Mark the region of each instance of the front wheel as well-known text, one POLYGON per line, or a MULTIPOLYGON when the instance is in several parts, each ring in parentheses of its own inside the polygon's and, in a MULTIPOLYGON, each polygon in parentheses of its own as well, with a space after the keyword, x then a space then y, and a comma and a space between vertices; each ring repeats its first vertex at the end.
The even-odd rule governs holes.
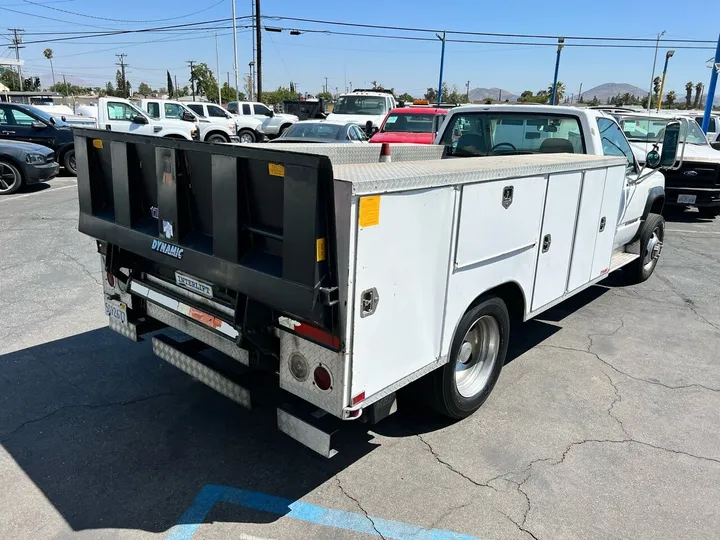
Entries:
POLYGON ((255 143, 256 139, 255 135, 252 131, 248 130, 241 130, 238 135, 241 143, 255 143))
POLYGON ((430 405, 440 413, 454 419, 465 418, 477 410, 489 396, 498 378, 504 364, 507 352, 510 324, 507 307, 502 299, 495 297, 488 297, 467 312, 460 321, 451 347, 449 363, 430 374, 430 405))
POLYGON ((73 149, 66 152, 63 159, 63 164, 67 172, 74 176, 78 175, 77 174, 76 163, 75 150, 73 149))
POLYGON ((640 283, 646 281, 652 274, 657 265, 663 247, 665 227, 665 223, 664 219, 661 215, 650 213, 641 227, 639 240, 640 256, 635 262, 628 266, 627 270, 629 274, 628 278, 630 283, 640 283))
POLYGON ((225 143, 229 142, 229 139, 225 136, 221 134, 213 134, 208 137, 207 142, 212 143, 218 144, 219 143, 225 143))
POLYGON ((0 160, 0 195, 8 195, 17 192, 22 185, 22 174, 18 168, 14 164, 4 160, 0 160))

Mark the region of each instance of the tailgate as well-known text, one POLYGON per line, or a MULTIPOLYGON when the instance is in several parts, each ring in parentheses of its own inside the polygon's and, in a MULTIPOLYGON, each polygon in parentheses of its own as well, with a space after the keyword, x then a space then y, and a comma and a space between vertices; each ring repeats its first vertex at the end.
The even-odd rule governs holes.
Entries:
POLYGON ((80 213, 79 231, 152 262, 186 273, 300 319, 337 331, 337 296, 332 167, 328 157, 229 145, 219 145, 85 129, 75 129, 75 140, 80 213))

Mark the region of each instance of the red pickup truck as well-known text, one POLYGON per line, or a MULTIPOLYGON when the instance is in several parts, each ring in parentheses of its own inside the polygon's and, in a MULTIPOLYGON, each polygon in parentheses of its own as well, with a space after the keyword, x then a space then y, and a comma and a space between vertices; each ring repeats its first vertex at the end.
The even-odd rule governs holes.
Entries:
POLYGON ((446 109, 427 107, 404 107, 390 110, 377 133, 370 139, 370 143, 406 143, 433 144, 435 136, 432 130, 433 117, 437 114, 448 114, 446 109))

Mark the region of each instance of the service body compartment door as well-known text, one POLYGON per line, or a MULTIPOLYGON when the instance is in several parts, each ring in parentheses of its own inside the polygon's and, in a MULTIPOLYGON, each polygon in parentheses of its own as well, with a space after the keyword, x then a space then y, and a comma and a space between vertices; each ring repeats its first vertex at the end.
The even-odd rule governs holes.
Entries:
POLYGON ((565 293, 573 244, 582 176, 581 172, 550 175, 548 184, 542 230, 540 237, 538 259, 532 305, 533 311, 561 297, 565 293))
POLYGON ((567 290, 570 292, 584 285, 591 280, 591 275, 593 267, 596 242, 600 226, 600 215, 602 207, 607 169, 587 170, 584 175, 581 198, 570 273, 567 290))
POLYGON ((367 398, 411 374, 436 362, 440 355, 443 316, 450 260, 450 248, 456 191, 452 186, 418 191, 360 197, 358 204, 358 225, 355 273, 352 351, 351 397, 364 392, 367 398))
POLYGON ((607 170, 597 237, 596 238, 591 280, 608 273, 612 256, 614 241, 619 219, 622 212, 621 204, 626 177, 624 167, 614 167, 607 170))

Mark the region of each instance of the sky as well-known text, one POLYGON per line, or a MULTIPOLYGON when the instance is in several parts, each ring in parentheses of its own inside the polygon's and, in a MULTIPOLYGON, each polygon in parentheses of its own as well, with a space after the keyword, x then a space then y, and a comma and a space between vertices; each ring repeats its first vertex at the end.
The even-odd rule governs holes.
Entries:
MULTIPOLYGON (((148 28, 231 17, 231 0, 0 0, 0 44, 10 44, 7 28, 24 28, 26 48, 21 50, 25 75, 39 75, 44 86, 52 83, 49 64, 41 52, 47 47, 53 48, 56 79, 89 86, 101 86, 115 78, 117 54, 126 52, 127 76, 134 89, 143 81, 156 88, 166 86, 166 69, 184 86, 189 76, 188 60, 203 62, 216 71, 215 38, 212 31, 199 32, 182 29, 173 32, 119 35, 40 43, 30 42, 68 36, 61 32, 88 32, 148 28)), ((652 3, 606 0, 602 2, 552 3, 518 0, 497 3, 461 0, 450 3, 402 0, 311 1, 261 0, 261 15, 443 30, 563 36, 593 36, 652 38, 665 29, 665 38, 717 41, 720 30, 720 1, 703 0, 690 10, 678 1, 658 0, 652 3)), ((275 19, 263 21, 263 25, 285 28, 281 33, 262 31, 263 89, 272 89, 295 82, 300 92, 319 93, 326 81, 330 91, 371 86, 371 81, 417 96, 438 85, 441 42, 327 34, 323 31, 433 38, 433 34, 356 28, 275 19), (289 29, 301 30, 300 36, 289 35, 289 29)), ((461 88, 499 87, 517 94, 527 89, 537 91, 552 83, 557 47, 446 42, 444 81, 461 88)), ((604 82, 628 83, 647 89, 650 85, 655 44, 646 49, 592 48, 570 46, 583 41, 567 39, 561 58, 559 79, 566 84, 568 95, 576 92, 582 82, 584 91, 604 82)), ((708 83, 711 72, 706 63, 715 53, 714 43, 700 44, 705 50, 678 49, 679 44, 660 43, 657 71, 660 75, 667 49, 677 48, 670 61, 665 91, 675 90, 682 99, 686 81, 708 83)), ((220 77, 234 85, 232 29, 217 29, 220 77)), ((252 59, 252 34, 247 17, 238 22, 238 60, 240 77, 247 73, 252 59)), ((236 0, 237 17, 250 16, 252 0, 236 0)), ((453 36, 460 39, 517 41, 521 39, 453 36)), ((2 46, 0 57, 15 54, 2 46)), ((523 41, 552 43, 552 40, 527 39, 523 41)))

